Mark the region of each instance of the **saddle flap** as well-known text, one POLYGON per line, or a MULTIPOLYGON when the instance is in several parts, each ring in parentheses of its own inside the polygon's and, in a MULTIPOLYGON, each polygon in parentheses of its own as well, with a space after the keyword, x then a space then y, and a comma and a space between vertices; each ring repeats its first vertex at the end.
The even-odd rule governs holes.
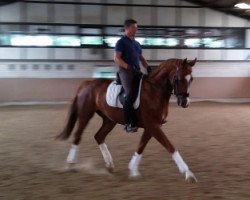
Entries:
MULTIPOLYGON (((114 107, 123 108, 123 106, 119 99, 119 94, 121 93, 122 89, 122 85, 118 84, 117 83, 116 81, 112 81, 108 87, 107 90, 106 97, 106 101, 109 106, 114 107)), ((139 107, 140 101, 140 95, 141 89, 142 79, 140 79, 140 84, 138 84, 139 88, 138 89, 138 94, 136 99, 133 105, 134 109, 137 109, 139 107)))
MULTIPOLYGON (((106 100, 108 105, 115 107, 119 107, 119 103, 118 98, 117 98, 121 91, 122 87, 122 85, 120 85, 116 84, 116 81, 112 81, 108 87, 106 95, 106 100)), ((121 107, 123 106, 121 105, 120 105, 121 107)))

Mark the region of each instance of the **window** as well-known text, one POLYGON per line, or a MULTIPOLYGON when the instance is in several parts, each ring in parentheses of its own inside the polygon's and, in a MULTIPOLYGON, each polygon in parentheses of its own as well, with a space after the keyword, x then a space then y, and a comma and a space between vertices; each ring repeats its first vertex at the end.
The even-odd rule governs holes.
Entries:
POLYGON ((219 38, 204 38, 203 37, 202 42, 204 45, 204 47, 209 48, 223 48, 225 45, 224 40, 219 38))
POLYGON ((81 45, 102 45, 103 43, 103 38, 100 36, 82 36, 81 39, 81 45))
POLYGON ((30 35, 11 35, 10 38, 10 45, 13 46, 51 46, 53 43, 53 38, 51 36, 41 35, 34 36, 30 35))
POLYGON ((0 46, 3 46, 10 45, 10 36, 6 34, 2 34, 1 36, 0 34, 0 46))
POLYGON ((142 45, 146 47, 149 46, 154 46, 171 47, 178 46, 179 44, 179 40, 176 38, 160 38, 162 37, 156 38, 150 38, 152 37, 146 38, 148 37, 143 38, 139 37, 141 38, 136 38, 137 41, 142 45))
POLYGON ((53 46, 59 46, 74 47, 81 46, 81 42, 80 37, 76 36, 53 36, 53 46))
POLYGON ((7 38, 3 38, 5 42, 5 45, 16 46, 41 46, 39 47, 46 46, 63 46, 72 47, 79 46, 81 45, 80 40, 80 38, 76 36, 61 36, 41 35, 11 35, 9 36, 4 36, 7 38))
MULTIPOLYGON (((91 48, 91 46, 101 48, 114 48, 117 41, 123 34, 123 26, 93 25, 85 25, 88 27, 73 25, 61 25, 39 24, 20 24, 6 24, 0 25, 0 46, 22 46, 26 47, 30 46, 41 47, 72 47, 91 48)), ((209 49, 218 48, 225 48, 229 49, 238 48, 245 48, 250 46, 246 42, 246 33, 247 29, 241 28, 219 28, 175 27, 159 27, 139 26, 136 39, 144 48, 199 48, 205 48, 209 49)))
POLYGON ((202 44, 202 40, 198 38, 187 38, 189 39, 185 39, 184 42, 184 47, 188 47, 195 48, 196 46, 196 48, 201 46, 202 44))
POLYGON ((104 39, 105 43, 109 46, 107 47, 115 47, 116 42, 121 38, 119 37, 105 37, 104 39))

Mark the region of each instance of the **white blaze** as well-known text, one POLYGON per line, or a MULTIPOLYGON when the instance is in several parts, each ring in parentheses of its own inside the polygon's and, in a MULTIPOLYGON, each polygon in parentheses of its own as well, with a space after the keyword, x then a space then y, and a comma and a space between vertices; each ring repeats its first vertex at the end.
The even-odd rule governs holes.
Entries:
MULTIPOLYGON (((188 75, 186 75, 185 79, 186 79, 188 83, 190 83, 192 77, 189 73, 188 75)), ((186 106, 188 106, 190 104, 190 100, 191 99, 187 98, 187 102, 186 106)), ((188 86, 188 91, 186 92, 189 92, 189 84, 188 86)))
POLYGON ((190 82, 191 78, 191 75, 189 73, 187 76, 186 74, 185 80, 186 78, 187 82, 190 82))

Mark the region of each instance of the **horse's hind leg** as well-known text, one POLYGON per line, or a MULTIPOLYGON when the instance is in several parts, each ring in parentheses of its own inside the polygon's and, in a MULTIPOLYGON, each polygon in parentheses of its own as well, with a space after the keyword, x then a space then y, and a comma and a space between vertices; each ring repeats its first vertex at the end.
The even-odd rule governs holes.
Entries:
POLYGON ((103 118, 103 122, 102 125, 98 131, 95 135, 94 137, 98 144, 103 157, 107 168, 110 172, 113 172, 114 166, 113 159, 110 153, 106 144, 105 143, 105 139, 106 137, 113 128, 115 127, 116 123, 112 121, 105 116, 100 113, 97 113, 103 118))
POLYGON ((74 134, 75 139, 74 137, 73 143, 71 147, 67 158, 67 162, 70 164, 77 164, 79 148, 78 146, 81 140, 82 135, 83 131, 86 127, 89 121, 93 116, 95 112, 94 109, 94 107, 88 99, 85 98, 83 102, 79 101, 78 108, 79 112, 78 113, 78 125, 77 129, 74 134))
POLYGON ((76 164, 78 160, 78 156, 79 148, 78 146, 80 142, 83 131, 88 123, 90 118, 92 117, 85 119, 84 120, 82 119, 81 118, 78 122, 78 126, 76 132, 74 133, 74 137, 75 137, 71 146, 67 159, 67 163, 72 164, 70 165, 75 164, 76 164))

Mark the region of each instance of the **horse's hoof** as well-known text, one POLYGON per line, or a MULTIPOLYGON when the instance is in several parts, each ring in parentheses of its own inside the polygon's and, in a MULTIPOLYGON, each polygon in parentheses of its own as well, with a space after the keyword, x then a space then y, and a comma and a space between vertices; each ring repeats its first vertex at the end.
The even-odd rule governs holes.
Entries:
POLYGON ((191 171, 187 171, 185 174, 186 178, 185 178, 188 183, 193 184, 198 182, 198 181, 195 176, 191 171))
POLYGON ((130 175, 129 178, 131 180, 139 180, 141 177, 141 175, 134 176, 130 175))
POLYGON ((186 178, 186 181, 191 184, 197 183, 198 182, 196 178, 194 177, 190 177, 186 178))
POLYGON ((132 178, 136 178, 134 179, 139 178, 141 177, 141 173, 140 175, 139 171, 130 171, 130 173, 129 177, 132 178))
POLYGON ((67 171, 72 172, 78 172, 78 171, 75 166, 77 165, 74 163, 70 163, 69 165, 68 163, 67 170, 67 171))
POLYGON ((110 173, 114 173, 114 167, 106 167, 107 171, 110 173))
POLYGON ((162 125, 167 123, 167 120, 165 119, 162 120, 162 125))
POLYGON ((113 173, 114 171, 114 164, 112 163, 106 163, 106 165, 105 165, 107 170, 109 173, 113 173))

